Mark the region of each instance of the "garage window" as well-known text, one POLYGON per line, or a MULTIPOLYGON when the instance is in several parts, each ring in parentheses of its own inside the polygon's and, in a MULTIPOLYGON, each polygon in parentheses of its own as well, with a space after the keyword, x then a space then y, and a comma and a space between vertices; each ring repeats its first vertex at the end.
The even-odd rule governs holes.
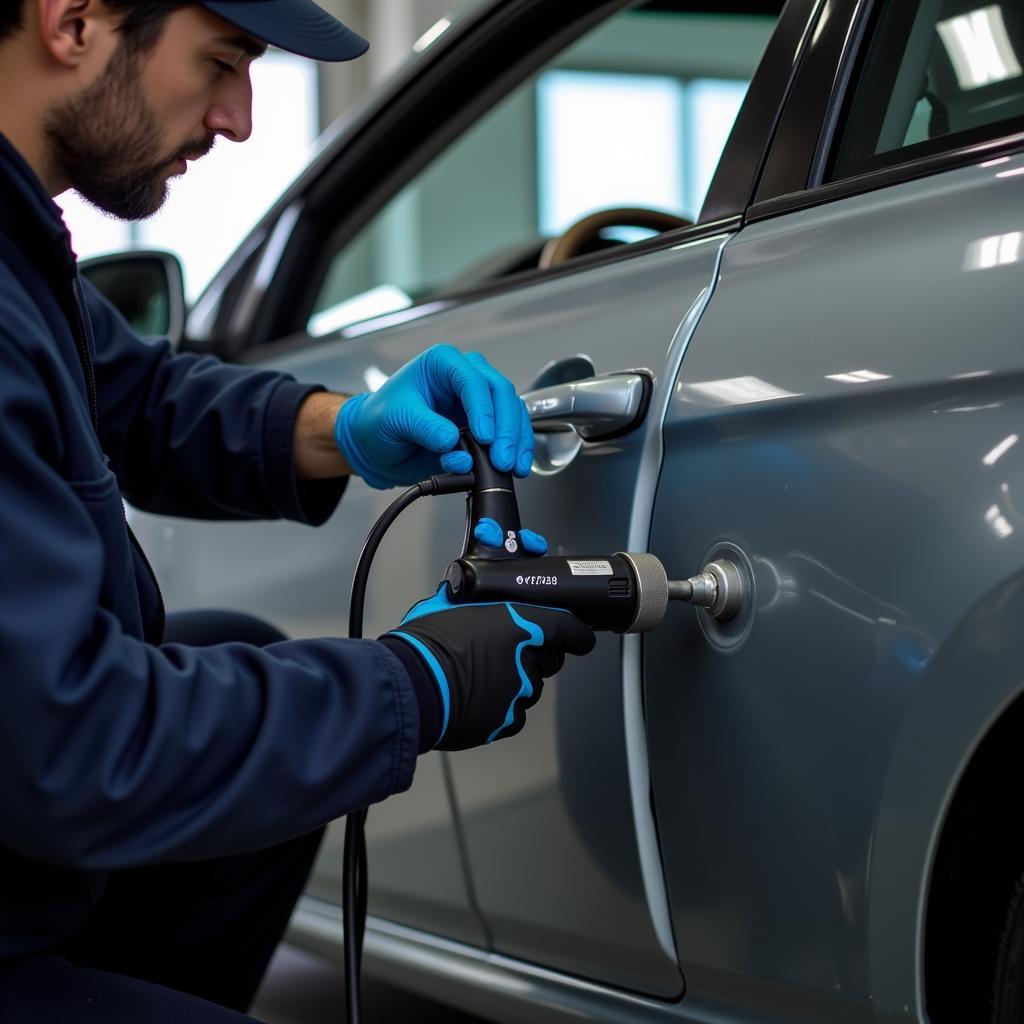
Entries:
POLYGON ((995 4, 977 0, 889 0, 883 7, 845 114, 839 143, 828 178, 837 180, 1024 130, 1024 0, 1004 0, 995 4))

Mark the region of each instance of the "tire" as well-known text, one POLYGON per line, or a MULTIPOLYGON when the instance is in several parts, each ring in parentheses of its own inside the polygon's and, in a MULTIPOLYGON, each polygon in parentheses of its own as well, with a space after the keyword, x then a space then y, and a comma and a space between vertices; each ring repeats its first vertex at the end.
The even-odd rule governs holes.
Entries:
POLYGON ((1024 874, 1016 880, 1000 938, 992 996, 992 1024, 1022 1024, 1024 1020, 1024 874))

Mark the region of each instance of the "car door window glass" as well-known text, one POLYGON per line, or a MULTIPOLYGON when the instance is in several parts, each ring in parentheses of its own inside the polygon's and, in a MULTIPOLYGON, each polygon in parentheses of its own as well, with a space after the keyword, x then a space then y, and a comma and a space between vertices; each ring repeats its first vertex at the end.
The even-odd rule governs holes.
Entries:
POLYGON ((1024 129, 1024 0, 987 3, 982 0, 888 0, 883 8, 846 112, 828 179, 838 180, 1024 129))
MULTIPOLYGON (((604 208, 649 207, 695 221, 734 119, 775 24, 774 16, 694 11, 694 4, 658 1, 617 14, 568 48, 479 119, 379 210, 362 230, 329 258, 307 326, 311 336, 324 336, 355 322, 472 288, 537 265, 544 243, 584 216, 604 208)), ((607 229, 587 251, 638 240, 653 233, 626 224, 607 229)))

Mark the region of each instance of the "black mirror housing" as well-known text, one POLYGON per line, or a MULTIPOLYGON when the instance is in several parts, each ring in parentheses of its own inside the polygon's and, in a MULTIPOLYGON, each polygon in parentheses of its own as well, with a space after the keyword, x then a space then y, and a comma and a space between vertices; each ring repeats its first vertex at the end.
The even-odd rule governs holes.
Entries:
POLYGON ((186 308, 182 267, 177 257, 170 253, 161 251, 135 251, 101 256, 82 261, 79 265, 80 272, 121 312, 136 333, 144 337, 167 337, 174 348, 178 348, 183 340, 186 308))

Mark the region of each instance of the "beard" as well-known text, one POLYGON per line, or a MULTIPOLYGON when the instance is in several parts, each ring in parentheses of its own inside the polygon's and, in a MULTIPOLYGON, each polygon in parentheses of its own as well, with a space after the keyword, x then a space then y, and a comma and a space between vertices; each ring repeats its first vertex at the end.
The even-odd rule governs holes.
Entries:
POLYGON ((50 112, 42 126, 53 165, 85 200, 102 211, 122 220, 142 220, 157 212, 168 197, 168 166, 177 159, 197 159, 210 151, 217 137, 211 133, 169 155, 163 152, 163 135, 158 121, 144 99, 140 77, 140 58, 122 42, 99 78, 80 93, 64 101, 50 112))

